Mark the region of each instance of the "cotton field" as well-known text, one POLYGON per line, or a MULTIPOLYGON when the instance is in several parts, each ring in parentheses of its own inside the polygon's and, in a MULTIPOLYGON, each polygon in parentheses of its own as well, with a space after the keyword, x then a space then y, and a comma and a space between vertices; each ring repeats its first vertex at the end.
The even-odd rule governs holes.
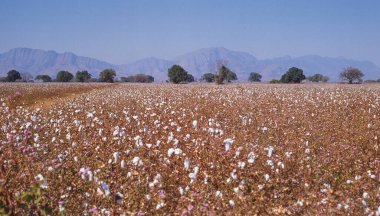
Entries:
POLYGON ((0 214, 19 215, 47 214, 54 215, 248 215, 327 215, 380 215, 380 85, 292 85, 236 84, 217 85, 197 84, 187 85, 151 84, 0 84, 0 214))

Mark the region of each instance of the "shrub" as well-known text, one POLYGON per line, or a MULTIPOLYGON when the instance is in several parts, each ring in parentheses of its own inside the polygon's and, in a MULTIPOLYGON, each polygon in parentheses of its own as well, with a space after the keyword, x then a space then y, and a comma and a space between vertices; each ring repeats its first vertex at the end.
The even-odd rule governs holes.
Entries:
POLYGON ((121 81, 124 82, 129 82, 146 83, 150 83, 154 82, 154 77, 153 77, 149 75, 141 74, 137 74, 137 75, 125 77, 121 77, 121 81))
POLYGON ((261 74, 255 72, 251 72, 253 73, 250 73, 248 80, 248 81, 253 82, 261 82, 262 76, 261 74))
POLYGON ((52 80, 52 78, 48 75, 37 75, 36 78, 36 80, 40 80, 44 82, 51 82, 52 80))
POLYGON ((272 84, 282 83, 281 82, 281 81, 276 79, 273 79, 269 82, 272 84))

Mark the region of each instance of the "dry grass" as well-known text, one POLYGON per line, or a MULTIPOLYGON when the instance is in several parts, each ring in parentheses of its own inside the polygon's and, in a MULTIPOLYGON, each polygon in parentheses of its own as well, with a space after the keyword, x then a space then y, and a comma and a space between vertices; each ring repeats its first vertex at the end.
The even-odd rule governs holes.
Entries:
MULTIPOLYGON (((87 83, 80 87, 91 89, 75 96, 55 101, 50 108, 23 107, 9 108, 6 96, 21 88, 2 84, 0 95, 3 104, 0 109, 1 118, 0 149, 0 205, 6 206, 8 213, 17 214, 33 214, 44 208, 55 216, 59 212, 69 215, 90 214, 181 214, 185 215, 216 214, 278 215, 291 214, 319 215, 324 214, 361 215, 380 214, 380 152, 378 139, 380 135, 380 87, 375 85, 342 86, 338 85, 260 85, 240 84, 219 86, 209 85, 118 85, 95 88, 87 83)), ((29 85, 25 87, 28 97, 42 98, 56 87, 49 87, 41 94, 41 85, 29 85)), ((69 92, 78 87, 74 85, 59 85, 60 92, 69 92)))
POLYGON ((61 99, 90 91, 94 89, 99 89, 104 88, 113 84, 97 83, 43 83, 39 84, 31 83, 0 83, 0 94, 7 103, 10 108, 14 108, 17 106, 30 106, 34 107, 40 105, 47 104, 49 105, 61 99))

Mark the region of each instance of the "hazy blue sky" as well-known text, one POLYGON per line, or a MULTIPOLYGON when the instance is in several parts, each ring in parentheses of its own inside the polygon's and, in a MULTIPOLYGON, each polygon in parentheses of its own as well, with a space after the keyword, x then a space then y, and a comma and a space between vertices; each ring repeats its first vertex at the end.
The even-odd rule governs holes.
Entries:
POLYGON ((225 0, 122 0, 118 1, 114 0, 0 0, 0 52, 4 52, 12 48, 19 47, 37 48, 62 52, 70 51, 80 55, 98 58, 113 63, 128 63, 141 58, 152 56, 163 58, 170 58, 196 49, 215 46, 221 46, 234 50, 246 51, 261 59, 286 55, 297 56, 312 54, 335 57, 340 56, 361 60, 370 60, 380 66, 380 0, 225 0))

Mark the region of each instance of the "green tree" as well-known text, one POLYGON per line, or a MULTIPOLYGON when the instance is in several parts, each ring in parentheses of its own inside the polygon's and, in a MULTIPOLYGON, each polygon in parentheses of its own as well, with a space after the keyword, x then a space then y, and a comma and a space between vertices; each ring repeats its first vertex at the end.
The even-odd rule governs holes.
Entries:
POLYGON ((314 74, 314 75, 307 78, 309 81, 314 82, 327 82, 329 79, 330 78, 321 74, 317 73, 318 74, 314 74))
POLYGON ((44 82, 51 82, 52 80, 52 78, 48 75, 37 75, 36 78, 36 80, 42 80, 44 82))
POLYGON ((351 67, 350 67, 343 69, 343 70, 340 74, 340 78, 343 80, 347 80, 351 84, 355 82, 360 83, 362 82, 362 78, 364 75, 361 70, 351 67))
POLYGON ((215 77, 215 80, 217 84, 221 84, 226 80, 228 81, 226 82, 231 82, 233 80, 237 80, 237 76, 236 73, 232 72, 229 68, 222 64, 218 69, 218 73, 215 77))
POLYGON ((66 71, 60 71, 57 73, 56 80, 56 81, 61 82, 70 82, 73 78, 74 77, 70 72, 66 71))
POLYGON ((9 82, 16 82, 14 81, 18 80, 22 79, 21 74, 16 70, 10 70, 7 74, 6 81, 9 82))
POLYGON ((184 70, 181 66, 177 65, 173 65, 172 67, 168 69, 168 73, 169 81, 176 84, 183 82, 187 82, 186 81, 188 77, 188 74, 186 70, 184 70))
POLYGON ((190 74, 187 74, 187 76, 185 82, 189 82, 187 83, 194 82, 195 81, 194 76, 190 74))
POLYGON ((207 74, 203 74, 201 77, 201 80, 207 82, 214 82, 215 80, 215 75, 212 73, 205 73, 207 74))
POLYGON ((116 76, 116 72, 112 69, 106 69, 102 71, 101 70, 99 77, 99 81, 102 82, 106 82, 113 83, 114 81, 114 77, 116 76))
POLYGON ((236 73, 230 70, 227 72, 227 74, 226 78, 227 82, 230 82, 238 79, 236 73))
POLYGON ((78 82, 86 82, 91 79, 91 74, 89 72, 85 70, 86 71, 77 71, 75 76, 75 80, 78 82))
POLYGON ((250 73, 248 80, 248 81, 253 82, 261 82, 262 76, 262 75, 256 72, 251 72, 253 73, 250 73))
POLYGON ((295 67, 291 67, 293 68, 289 68, 289 69, 286 73, 282 75, 281 80, 282 83, 299 83, 306 78, 304 74, 303 75, 303 70, 295 67))

